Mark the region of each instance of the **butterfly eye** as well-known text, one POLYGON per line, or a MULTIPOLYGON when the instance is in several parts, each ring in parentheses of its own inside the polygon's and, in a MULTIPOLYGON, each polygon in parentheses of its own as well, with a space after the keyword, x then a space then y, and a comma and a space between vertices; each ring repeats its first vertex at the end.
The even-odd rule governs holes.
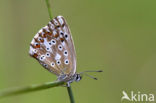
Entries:
POLYGON ((63 48, 62 45, 59 45, 58 48, 61 52, 63 48))
POLYGON ((51 66, 54 67, 55 65, 54 61, 53 63, 52 61, 51 66))
POLYGON ((49 57, 50 57, 50 53, 46 53, 46 56, 49 57))
POLYGON ((53 39, 50 41, 53 42, 51 43, 55 45, 56 43, 57 42, 53 39))
POLYGON ((67 58, 64 62, 65 64, 69 64, 69 60, 67 58))
POLYGON ((66 49, 64 52, 65 57, 66 56, 68 56, 68 53, 66 49))
POLYGON ((61 64, 61 61, 59 60, 58 59, 56 63, 59 65, 61 64))

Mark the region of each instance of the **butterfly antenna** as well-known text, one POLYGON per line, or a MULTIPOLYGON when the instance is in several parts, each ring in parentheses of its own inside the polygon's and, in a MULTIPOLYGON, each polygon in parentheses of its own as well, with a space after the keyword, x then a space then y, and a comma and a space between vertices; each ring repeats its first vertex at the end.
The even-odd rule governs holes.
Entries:
POLYGON ((79 73, 82 74, 88 72, 104 72, 101 70, 90 70, 81 72, 79 73))
POLYGON ((85 75, 95 80, 97 80, 97 78, 85 73, 82 73, 85 75))
POLYGON ((104 72, 101 70, 91 70, 89 71, 84 71, 79 73, 79 74, 83 74, 95 80, 97 80, 97 78, 92 76, 86 73, 89 72, 104 72))

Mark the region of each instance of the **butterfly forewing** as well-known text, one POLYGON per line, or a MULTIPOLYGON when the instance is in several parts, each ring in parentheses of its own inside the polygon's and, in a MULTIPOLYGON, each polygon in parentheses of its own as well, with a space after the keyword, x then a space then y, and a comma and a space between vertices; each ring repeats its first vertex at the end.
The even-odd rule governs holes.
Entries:
POLYGON ((40 64, 44 66, 47 70, 57 75, 58 76, 65 74, 70 75, 74 75, 76 71, 76 57, 75 50, 71 34, 68 26, 66 21, 65 20, 62 16, 58 16, 49 22, 47 26, 43 27, 34 37, 30 45, 30 49, 29 54, 33 57, 38 60, 40 64))

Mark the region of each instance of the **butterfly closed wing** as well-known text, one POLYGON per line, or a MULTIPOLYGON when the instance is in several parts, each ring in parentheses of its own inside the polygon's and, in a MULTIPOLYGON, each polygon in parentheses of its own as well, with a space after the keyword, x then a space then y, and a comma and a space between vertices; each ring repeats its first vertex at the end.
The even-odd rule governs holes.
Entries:
POLYGON ((37 59, 40 64, 49 71, 53 73, 58 76, 58 80, 68 81, 73 80, 73 76, 75 79, 76 65, 76 55, 74 46, 72 38, 71 33, 68 26, 66 21, 65 21, 64 17, 60 16, 57 16, 52 20, 44 27, 39 30, 39 31, 34 37, 30 45, 30 47, 29 54, 36 59, 37 59))

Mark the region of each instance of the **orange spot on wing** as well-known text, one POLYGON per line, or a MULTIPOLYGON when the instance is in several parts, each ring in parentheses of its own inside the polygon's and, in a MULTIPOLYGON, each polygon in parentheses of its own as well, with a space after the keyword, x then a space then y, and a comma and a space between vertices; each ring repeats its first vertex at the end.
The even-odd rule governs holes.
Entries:
POLYGON ((58 33, 53 36, 56 38, 60 35, 58 33))
POLYGON ((40 48, 40 44, 39 44, 34 47, 36 48, 40 48))
POLYGON ((34 55, 31 55, 35 58, 37 58, 38 54, 34 53, 34 55))
POLYGON ((51 32, 47 32, 48 35, 52 35, 52 33, 51 32))
POLYGON ((36 38, 34 38, 35 42, 38 42, 38 39, 36 38))
POLYGON ((43 43, 44 41, 44 39, 39 40, 43 43))
POLYGON ((40 48, 40 44, 35 45, 33 44, 29 44, 34 48, 40 48))
POLYGON ((46 38, 46 33, 45 34, 44 32, 43 37, 46 38))
POLYGON ((61 42, 65 41, 64 40, 64 38, 60 38, 61 42))

